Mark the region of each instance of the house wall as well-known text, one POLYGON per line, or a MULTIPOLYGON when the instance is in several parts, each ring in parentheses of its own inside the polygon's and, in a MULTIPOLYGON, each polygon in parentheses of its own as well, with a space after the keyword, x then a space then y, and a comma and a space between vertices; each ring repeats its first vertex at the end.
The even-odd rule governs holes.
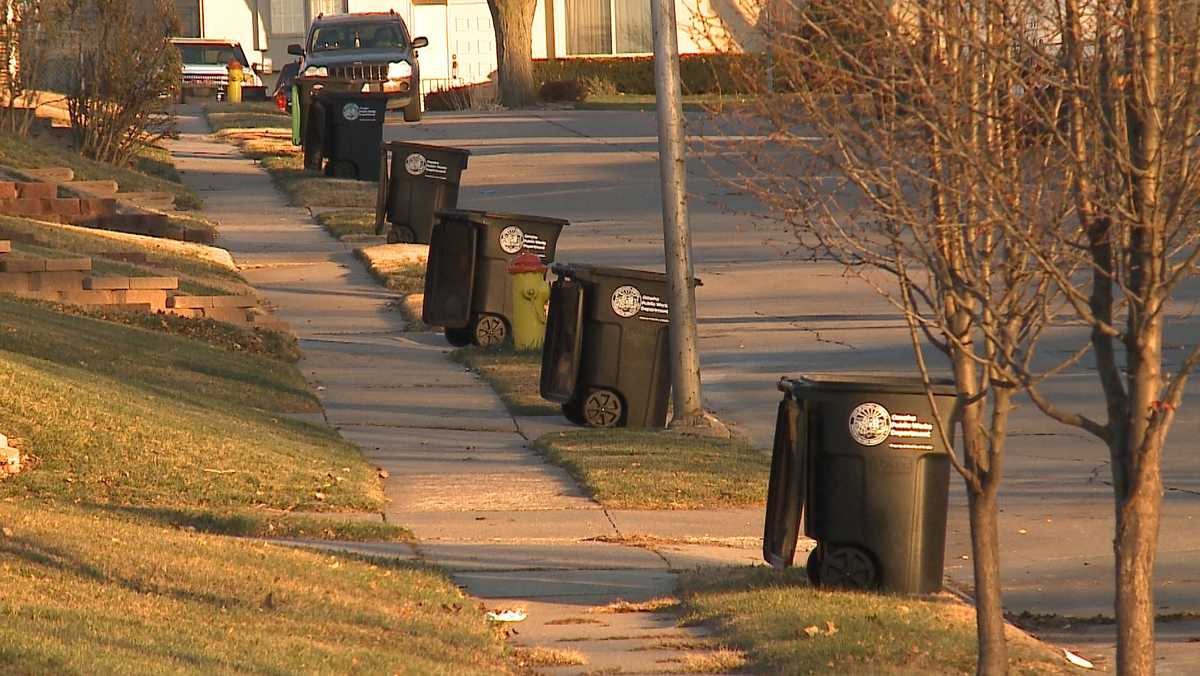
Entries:
POLYGON ((265 22, 266 17, 256 14, 256 8, 265 3, 260 0, 202 0, 200 4, 200 37, 237 40, 241 45, 252 65, 263 63, 263 57, 269 55, 269 42, 265 22))

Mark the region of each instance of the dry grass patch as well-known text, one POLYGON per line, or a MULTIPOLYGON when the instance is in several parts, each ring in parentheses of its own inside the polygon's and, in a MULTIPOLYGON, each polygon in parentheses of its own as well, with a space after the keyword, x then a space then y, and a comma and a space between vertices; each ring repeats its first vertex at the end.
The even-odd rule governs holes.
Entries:
POLYGON ((658 661, 661 663, 674 665, 672 670, 681 673, 711 674, 728 673, 741 669, 746 665, 747 661, 745 654, 741 651, 728 649, 719 649, 714 651, 689 652, 676 658, 670 658, 658 661))
POLYGON ((750 506, 764 504, 770 457, 742 440, 702 438, 661 431, 615 429, 549 433, 536 440, 534 446, 552 462, 566 468, 604 507, 628 509, 699 509, 750 506))
POLYGON ((580 652, 576 650, 552 648, 539 646, 532 647, 519 647, 513 650, 513 656, 518 666, 527 667, 554 667, 583 665, 587 663, 586 657, 580 652))
POLYGON ((594 624, 595 625, 606 625, 606 623, 592 618, 578 617, 569 617, 545 622, 544 624, 551 626, 568 625, 594 624))
MULTIPOLYGON (((680 576, 680 591, 686 622, 714 627, 719 641, 744 652, 751 671, 782 674, 843 673, 902 674, 973 674, 977 650, 973 609, 947 593, 927 598, 813 589, 802 568, 779 571, 763 567, 703 569, 680 576)), ((1074 673, 1056 650, 1013 628, 1009 634, 1011 674, 1059 674, 1074 673)))
POLYGON ((404 295, 423 293, 426 267, 427 246, 414 244, 380 244, 355 249, 355 255, 364 261, 372 275, 388 288, 404 295))
POLYGON ((643 601, 633 602, 619 599, 608 604, 590 609, 589 612, 606 614, 641 613, 649 613, 670 612, 679 608, 680 600, 674 597, 656 597, 643 601))

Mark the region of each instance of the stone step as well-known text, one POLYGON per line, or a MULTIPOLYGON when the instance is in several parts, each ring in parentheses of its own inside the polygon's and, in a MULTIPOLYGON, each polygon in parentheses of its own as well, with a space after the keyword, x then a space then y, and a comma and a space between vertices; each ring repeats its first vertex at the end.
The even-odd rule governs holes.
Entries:
POLYGON ((125 193, 117 193, 116 198, 121 202, 138 206, 159 209, 170 209, 174 207, 175 196, 171 193, 163 192, 127 192, 125 193))
POLYGON ((71 168, 65 167, 45 167, 47 168, 25 169, 20 171, 29 176, 47 181, 56 182, 68 182, 74 180, 74 172, 71 168))
POLYGON ((74 198, 17 198, 15 199, 0 199, 0 214, 13 216, 56 220, 60 218, 71 219, 79 217, 81 213, 81 200, 74 198))
POLYGON ((9 254, 12 250, 12 246, 11 241, 7 240, 0 240, 0 254, 9 254))
POLYGON ((13 199, 46 199, 58 197, 58 188, 56 184, 43 182, 26 182, 0 181, 0 199, 4 200, 13 199))
POLYGON ((64 187, 70 190, 87 195, 101 197, 114 197, 120 188, 115 180, 89 180, 87 181, 74 181, 64 184, 64 187))
POLYGON ((9 256, 0 261, 0 272, 18 273, 47 272, 79 272, 90 271, 92 267, 92 262, 90 258, 72 258, 52 259, 32 257, 26 258, 17 258, 9 256))
POLYGON ((211 296, 177 295, 168 299, 168 307, 182 309, 231 308, 250 308, 257 306, 257 299, 251 295, 227 295, 211 296))
POLYGON ((83 289, 90 290, 171 290, 178 288, 178 277, 137 277, 115 276, 100 276, 86 278, 83 283, 83 289))

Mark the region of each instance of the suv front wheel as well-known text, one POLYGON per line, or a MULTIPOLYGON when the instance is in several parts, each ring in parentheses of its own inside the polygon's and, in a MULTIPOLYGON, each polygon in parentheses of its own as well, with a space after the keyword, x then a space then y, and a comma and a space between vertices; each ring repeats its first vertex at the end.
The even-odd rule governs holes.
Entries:
POLYGON ((403 118, 405 122, 416 122, 420 121, 422 116, 420 96, 419 93, 414 93, 410 99, 410 102, 403 108, 403 118))

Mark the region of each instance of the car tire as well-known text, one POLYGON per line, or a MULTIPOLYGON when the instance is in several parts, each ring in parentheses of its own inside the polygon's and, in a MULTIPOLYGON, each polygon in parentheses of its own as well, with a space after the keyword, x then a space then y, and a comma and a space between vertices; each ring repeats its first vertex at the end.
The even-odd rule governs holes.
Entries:
POLYGON ((403 108, 403 118, 405 122, 416 122, 420 121, 422 117, 421 105, 419 94, 414 94, 411 98, 409 103, 403 108))

